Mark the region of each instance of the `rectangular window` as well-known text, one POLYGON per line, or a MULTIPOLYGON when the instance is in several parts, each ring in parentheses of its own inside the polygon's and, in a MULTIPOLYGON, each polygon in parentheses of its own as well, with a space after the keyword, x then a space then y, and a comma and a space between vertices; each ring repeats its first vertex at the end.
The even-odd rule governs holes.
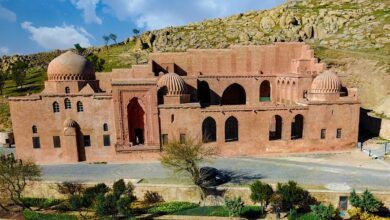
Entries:
POLYGON ((33 144, 33 148, 40 148, 40 141, 39 137, 34 137, 32 138, 33 144))
POLYGON ((103 140, 104 146, 110 146, 111 145, 110 142, 110 135, 103 135, 103 140))
POLYGON ((53 144, 54 148, 60 148, 61 146, 60 137, 58 136, 53 136, 53 144))
POLYGON ((326 129, 321 129, 321 139, 325 139, 326 131, 326 129))
POLYGON ((336 138, 341 138, 342 129, 340 128, 338 128, 336 134, 336 138))
POLYGON ((185 134, 180 134, 180 143, 183 144, 186 142, 185 134))
POLYGON ((91 146, 91 142, 90 137, 89 135, 84 135, 83 138, 84 143, 84 147, 88 147, 91 146))
POLYGON ((164 145, 168 144, 168 134, 162 134, 162 138, 161 136, 162 140, 162 144, 164 145))

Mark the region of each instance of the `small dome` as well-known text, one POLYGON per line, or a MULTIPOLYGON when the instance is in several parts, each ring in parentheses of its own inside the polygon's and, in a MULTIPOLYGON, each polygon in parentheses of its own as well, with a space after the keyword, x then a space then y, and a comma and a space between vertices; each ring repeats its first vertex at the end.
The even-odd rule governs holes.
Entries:
POLYGON ((329 71, 325 71, 316 77, 313 81, 311 87, 311 92, 314 93, 339 93, 341 88, 341 83, 338 77, 335 73, 329 71))
POLYGON ((66 128, 75 128, 77 124, 74 120, 68 118, 68 119, 65 120, 63 125, 65 129, 66 128))
POLYGON ((164 87, 164 85, 167 89, 167 94, 170 95, 177 95, 184 94, 186 89, 186 85, 184 80, 178 74, 174 73, 167 73, 167 74, 162 75, 157 84, 159 88, 160 87, 164 87))
POLYGON ((72 51, 68 51, 55 58, 49 63, 48 68, 48 81, 58 81, 79 80, 92 80, 95 78, 93 65, 84 57, 74 53, 72 51))

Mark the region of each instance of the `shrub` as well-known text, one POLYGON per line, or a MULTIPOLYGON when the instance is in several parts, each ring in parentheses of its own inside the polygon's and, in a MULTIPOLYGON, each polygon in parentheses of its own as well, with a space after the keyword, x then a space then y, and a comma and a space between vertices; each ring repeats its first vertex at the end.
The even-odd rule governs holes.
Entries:
POLYGON ((236 197, 232 199, 225 199, 225 205, 226 207, 229 211, 229 216, 240 216, 242 211, 243 206, 244 208, 244 203, 241 198, 242 197, 236 197))
POLYGON ((309 192, 298 186, 296 182, 292 181, 287 182, 286 184, 278 183, 277 186, 276 194, 281 198, 276 197, 274 198, 279 200, 275 200, 279 204, 273 204, 274 207, 280 207, 281 211, 285 211, 286 212, 292 209, 300 209, 304 211, 309 211, 310 209, 310 205, 315 204, 316 204, 316 200, 312 197, 310 196, 309 192), (276 206, 276 205, 280 205, 281 206, 276 206))
POLYGON ((118 211, 116 207, 116 203, 117 199, 115 195, 111 194, 109 194, 105 196, 103 194, 99 194, 97 198, 96 205, 96 214, 101 217, 103 216, 107 216, 111 215, 114 216, 118 211))
POLYGON ((273 194, 273 190, 271 186, 269 184, 263 183, 260 181, 256 181, 255 183, 251 184, 250 189, 251 189, 251 193, 250 197, 253 202, 256 203, 260 202, 260 203, 263 208, 262 209, 262 213, 267 206, 273 194))
POLYGON ((353 188, 353 190, 350 194, 349 200, 352 206, 359 208, 365 212, 373 213, 379 211, 379 209, 383 206, 382 202, 376 199, 371 192, 369 192, 367 188, 360 197, 356 192, 353 188))
POLYGON ((23 216, 25 220, 75 220, 79 219, 77 217, 73 215, 61 214, 45 214, 33 211, 25 210, 23 212, 23 216))
POLYGON ((157 203, 162 202, 164 201, 162 197, 159 193, 151 191, 147 191, 144 195, 144 202, 147 204, 153 204, 157 203))
POLYGON ((103 194, 103 195, 109 191, 109 189, 104 183, 100 183, 96 185, 95 186, 86 188, 82 195, 82 205, 87 208, 91 206, 96 199, 98 195, 103 194))
POLYGON ((119 213, 125 216, 129 216, 131 213, 131 207, 132 199, 128 197, 122 197, 116 202, 116 206, 119 213))
POLYGON ((119 198, 126 190, 126 185, 123 179, 121 179, 119 180, 115 182, 114 181, 113 188, 113 194, 116 198, 120 199, 119 198))
POLYGON ((298 218, 298 213, 296 209, 290 209, 288 213, 287 219, 290 220, 297 220, 298 218))
POLYGON ((311 205, 310 207, 314 216, 319 220, 327 220, 331 219, 335 216, 336 212, 336 211, 332 205, 326 206, 322 204, 318 204, 320 205, 311 205))
POLYGON ((59 193, 70 196, 75 195, 79 195, 83 191, 83 187, 80 183, 68 182, 65 182, 57 184, 57 189, 59 193))
POLYGON ((148 211, 148 213, 153 214, 157 214, 162 215, 167 214, 171 214, 182 210, 194 208, 198 207, 198 204, 188 202, 184 202, 174 201, 176 202, 172 202, 164 203, 155 207, 150 208, 148 211))
POLYGON ((63 202, 63 200, 56 199, 38 198, 24 197, 20 199, 23 204, 27 207, 36 207, 40 209, 46 209, 59 204, 63 202))

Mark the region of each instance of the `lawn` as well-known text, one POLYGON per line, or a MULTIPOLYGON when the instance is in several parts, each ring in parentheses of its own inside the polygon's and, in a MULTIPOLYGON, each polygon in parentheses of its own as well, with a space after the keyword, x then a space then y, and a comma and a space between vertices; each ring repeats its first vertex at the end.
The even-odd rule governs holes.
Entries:
MULTIPOLYGON (((196 207, 196 208, 181 210, 173 214, 178 215, 199 216, 214 216, 225 217, 229 217, 229 212, 227 208, 223 206, 204 206, 200 207, 196 207)), ((241 216, 244 217, 251 219, 254 218, 258 218, 262 217, 261 213, 260 208, 259 206, 246 206, 244 207, 243 207, 241 216)))

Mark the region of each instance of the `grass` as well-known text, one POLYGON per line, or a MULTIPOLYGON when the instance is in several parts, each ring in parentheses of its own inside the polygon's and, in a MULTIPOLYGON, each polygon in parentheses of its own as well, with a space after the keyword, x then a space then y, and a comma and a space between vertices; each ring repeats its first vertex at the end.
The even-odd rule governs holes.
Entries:
POLYGON ((65 214, 50 214, 42 213, 34 211, 25 210, 24 212, 23 210, 23 215, 24 219, 29 220, 76 220, 78 219, 77 216, 65 214))
MULTIPOLYGON (((225 217, 229 217, 229 213, 228 209, 224 206, 204 206, 200 207, 195 208, 182 210, 175 213, 173 214, 177 215, 198 216, 212 216, 225 217)), ((242 210, 241 216, 243 217, 250 218, 258 218, 263 217, 261 214, 261 210, 259 206, 244 206, 242 210)))

